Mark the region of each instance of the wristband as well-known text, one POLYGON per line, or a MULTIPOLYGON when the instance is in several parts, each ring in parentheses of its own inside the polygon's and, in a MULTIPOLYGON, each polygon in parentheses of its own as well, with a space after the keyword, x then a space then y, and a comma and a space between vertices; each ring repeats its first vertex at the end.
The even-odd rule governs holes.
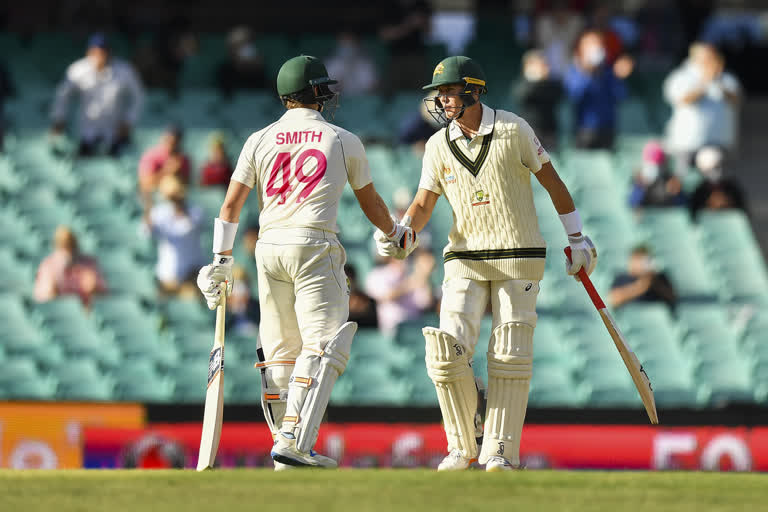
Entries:
POLYGON ((214 221, 213 248, 212 247, 214 253, 219 253, 233 249, 234 242, 239 224, 225 221, 217 217, 214 221))
POLYGON ((577 209, 569 213, 560 215, 559 216, 567 235, 570 235, 574 233, 581 232, 583 229, 583 225, 577 209))

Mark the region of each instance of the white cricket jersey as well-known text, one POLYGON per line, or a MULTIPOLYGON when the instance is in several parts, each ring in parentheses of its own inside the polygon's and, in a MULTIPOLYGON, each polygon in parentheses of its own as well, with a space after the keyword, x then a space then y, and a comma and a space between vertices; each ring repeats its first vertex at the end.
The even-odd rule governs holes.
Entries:
POLYGON ((527 122, 515 114, 482 105, 483 113, 477 136, 468 141, 455 122, 435 133, 426 144, 420 187, 445 196, 453 210, 454 222, 444 254, 446 276, 480 280, 541 279, 544 269, 546 243, 540 234, 531 185, 531 176, 540 170, 549 157, 527 122))
POLYGON ((345 185, 348 181, 354 191, 362 188, 372 182, 369 166, 363 145, 357 136, 326 121, 319 112, 311 109, 299 108, 288 110, 278 121, 251 135, 246 142, 239 157, 232 179, 256 190, 260 209, 260 232, 278 228, 312 228, 338 233, 337 218, 339 202, 345 185))

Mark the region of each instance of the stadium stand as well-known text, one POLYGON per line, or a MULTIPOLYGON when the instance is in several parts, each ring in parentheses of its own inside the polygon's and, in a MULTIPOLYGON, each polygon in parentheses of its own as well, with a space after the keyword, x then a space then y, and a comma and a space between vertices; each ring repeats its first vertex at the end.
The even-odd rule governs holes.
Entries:
MULTIPOLYGON (((282 107, 272 92, 238 93, 228 100, 219 96, 211 81, 212 69, 225 50, 223 36, 205 36, 198 54, 184 66, 179 96, 149 90, 144 117, 135 132, 133 147, 119 159, 74 159, 65 151, 53 154, 47 130, 47 111, 54 85, 67 63, 80 54, 82 48, 63 35, 49 34, 26 46, 7 33, 4 40, 20 56, 9 63, 16 81, 26 84, 6 106, 10 121, 5 153, 0 155, 0 266, 14 269, 0 276, 0 322, 5 329, 0 346, 0 399, 119 400, 150 402, 202 402, 214 318, 201 302, 158 298, 153 273, 154 246, 141 232, 141 212, 136 195, 136 169, 141 151, 156 141, 161 129, 173 120, 186 128, 184 144, 193 161, 193 186, 212 131, 224 132, 233 159, 247 136, 278 117, 282 107), (39 305, 30 300, 36 265, 46 254, 52 232, 61 223, 72 225, 87 252, 98 252, 110 293, 85 310, 77 299, 64 297, 39 305)), ((768 304, 768 272, 746 215, 737 211, 703 213, 695 226, 683 208, 648 210, 636 215, 625 205, 634 164, 644 142, 660 131, 664 108, 659 97, 660 77, 645 77, 654 86, 621 106, 616 151, 578 151, 565 144, 553 156, 555 166, 575 195, 588 232, 601 252, 594 282, 606 292, 636 242, 651 241, 655 257, 673 281, 682 301, 673 315, 665 306, 633 304, 617 310, 617 318, 652 380, 659 406, 705 407, 729 401, 768 403, 768 344, 759 336, 768 319, 758 306, 740 327, 734 317, 748 304, 768 304)), ((535 407, 641 407, 636 390, 585 294, 562 270, 560 248, 567 243, 545 190, 535 186, 535 199, 549 252, 539 303, 530 404, 535 407)), ((383 405, 436 405, 436 395, 424 369, 423 325, 437 325, 436 315, 401 324, 393 338, 365 328, 358 332, 348 369, 333 391, 333 404, 383 405)), ((335 122, 372 142, 366 146, 377 188, 388 200, 401 185, 415 192, 421 161, 409 148, 394 145, 398 120, 419 107, 420 93, 404 92, 388 98, 376 95, 342 98, 335 122)), ((258 403, 261 375, 254 368, 256 335, 230 334, 227 339, 226 400, 238 403, 258 403)), ((362 282, 373 264, 370 240, 372 229, 347 189, 340 207, 342 238, 362 282)), ((331 49, 332 38, 320 36, 294 41, 270 36, 259 40, 270 73, 299 49, 331 49)), ((437 258, 452 223, 450 209, 441 200, 428 227, 437 258)), ((515 65, 495 70, 492 103, 502 108, 515 108, 506 92, 519 72, 515 65)), ((217 213, 225 191, 192 186, 188 200, 202 207, 210 221, 217 213)), ((512 63, 520 62, 498 46, 476 40, 467 51, 512 63)), ((490 318, 485 320, 474 362, 478 369, 486 368, 485 342, 490 336, 490 318)), ((384 63, 383 49, 366 41, 376 58, 384 63)), ((432 282, 439 284, 443 274, 439 265, 432 282)), ((244 217, 252 222, 256 218, 251 208, 244 217)))

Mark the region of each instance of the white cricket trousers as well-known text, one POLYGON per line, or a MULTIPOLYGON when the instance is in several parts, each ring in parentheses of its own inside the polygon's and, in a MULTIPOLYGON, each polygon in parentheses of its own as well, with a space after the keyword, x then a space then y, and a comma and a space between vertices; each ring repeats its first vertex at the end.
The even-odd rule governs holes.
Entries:
POLYGON ((349 292, 344 266, 346 259, 345 251, 334 233, 315 229, 294 228, 267 230, 258 240, 255 253, 258 271, 258 286, 261 316, 259 334, 266 361, 278 361, 295 360, 302 351, 317 353, 348 319, 349 309, 349 292))
POLYGON ((539 286, 539 280, 521 280, 481 281, 464 278, 449 278, 444 281, 440 312, 440 329, 452 335, 468 352, 471 360, 477 346, 481 323, 490 298, 493 317, 493 328, 505 323, 512 322, 525 323, 535 328, 537 319, 535 309, 539 286))

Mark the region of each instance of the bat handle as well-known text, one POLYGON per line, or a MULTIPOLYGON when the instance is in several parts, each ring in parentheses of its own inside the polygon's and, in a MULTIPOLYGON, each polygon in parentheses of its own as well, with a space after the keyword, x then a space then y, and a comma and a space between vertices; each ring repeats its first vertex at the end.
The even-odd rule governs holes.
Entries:
MULTIPOLYGON (((583 267, 577 274, 581 282, 588 294, 594 305, 598 310, 606 308, 605 304, 591 281, 583 267)), ((572 251, 570 246, 564 248, 565 255, 569 262, 571 261, 571 255, 572 251)))

